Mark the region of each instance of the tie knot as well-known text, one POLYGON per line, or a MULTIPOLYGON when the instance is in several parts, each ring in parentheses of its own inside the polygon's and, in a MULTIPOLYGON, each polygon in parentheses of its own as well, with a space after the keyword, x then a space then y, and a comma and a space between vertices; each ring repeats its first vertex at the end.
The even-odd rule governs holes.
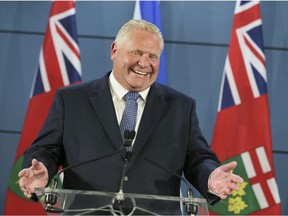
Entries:
POLYGON ((137 100, 139 96, 139 93, 137 92, 129 92, 125 95, 127 101, 128 100, 137 100))

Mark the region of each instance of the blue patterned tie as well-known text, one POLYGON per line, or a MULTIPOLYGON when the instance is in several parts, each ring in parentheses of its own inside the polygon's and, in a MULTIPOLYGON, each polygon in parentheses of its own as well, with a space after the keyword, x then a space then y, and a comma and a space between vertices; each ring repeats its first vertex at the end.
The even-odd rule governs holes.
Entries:
POLYGON ((124 140, 124 132, 125 130, 129 130, 130 131, 135 129, 137 112, 138 104, 137 105, 137 100, 139 96, 139 93, 137 92, 128 92, 125 96, 126 100, 126 104, 125 108, 120 124, 120 128, 121 134, 124 140))

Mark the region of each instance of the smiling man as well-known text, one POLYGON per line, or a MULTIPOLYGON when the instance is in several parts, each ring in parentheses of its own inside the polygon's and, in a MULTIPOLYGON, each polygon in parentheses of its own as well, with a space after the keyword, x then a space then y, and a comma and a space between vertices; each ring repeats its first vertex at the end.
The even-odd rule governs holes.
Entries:
POLYGON ((160 62, 160 56, 164 46, 162 36, 157 30, 153 28, 154 26, 147 25, 141 22, 137 23, 124 26, 119 32, 116 38, 115 42, 113 42, 111 50, 111 58, 113 62, 113 73, 117 81, 125 88, 129 91, 136 91, 138 92, 143 91, 151 86, 156 80, 158 73, 160 62), (135 26, 140 25, 137 27, 135 26))
MULTIPOLYGON (((49 114, 45 123, 37 138, 24 155, 23 169, 19 174, 20 179, 19 184, 26 197, 31 197, 35 187, 46 187, 61 165, 65 167, 115 152, 123 146, 123 134, 120 130, 122 116, 126 109, 126 93, 136 93, 136 119, 132 129, 137 133, 133 141, 133 151, 142 156, 149 159, 181 176, 183 174, 190 183, 194 185, 205 198, 211 203, 217 202, 220 198, 224 199, 233 190, 238 188, 237 184, 243 182, 242 178, 230 172, 236 167, 236 162, 232 162, 226 165, 221 165, 215 154, 210 149, 200 129, 197 117, 195 100, 175 90, 156 82, 160 63, 160 56, 164 46, 162 35, 157 26, 142 20, 130 20, 120 30, 111 47, 111 59, 113 63, 112 71, 108 73, 102 78, 85 83, 63 88, 57 92, 49 114)), ((65 171, 63 187, 69 189, 75 189, 117 192, 121 186, 122 172, 126 159, 124 147, 122 152, 103 159, 65 171)), ((127 165, 123 186, 124 192, 131 193, 179 196, 181 179, 133 154, 127 165)))

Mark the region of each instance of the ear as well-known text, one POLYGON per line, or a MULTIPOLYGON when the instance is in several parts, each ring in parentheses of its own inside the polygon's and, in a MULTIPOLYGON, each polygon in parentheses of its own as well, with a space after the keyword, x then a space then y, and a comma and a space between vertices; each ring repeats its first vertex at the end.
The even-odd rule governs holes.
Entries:
POLYGON ((111 45, 111 60, 113 61, 115 57, 117 49, 117 44, 116 46, 115 40, 111 45))

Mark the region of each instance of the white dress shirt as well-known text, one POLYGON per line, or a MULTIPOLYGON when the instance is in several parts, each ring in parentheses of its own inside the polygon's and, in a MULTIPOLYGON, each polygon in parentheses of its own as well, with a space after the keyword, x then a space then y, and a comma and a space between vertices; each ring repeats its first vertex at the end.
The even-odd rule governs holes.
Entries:
MULTIPOLYGON (((124 99, 125 94, 129 91, 126 89, 116 80, 112 71, 109 77, 109 82, 110 90, 112 94, 112 98, 117 118, 118 124, 119 125, 120 125, 121 119, 124 112, 126 102, 124 99)), ((145 90, 141 92, 139 92, 140 96, 137 100, 138 107, 136 121, 135 129, 136 135, 137 137, 137 133, 142 115, 145 105, 147 97, 150 87, 145 90)), ((134 144, 134 140, 137 138, 135 137, 133 141, 133 145, 134 144)))

